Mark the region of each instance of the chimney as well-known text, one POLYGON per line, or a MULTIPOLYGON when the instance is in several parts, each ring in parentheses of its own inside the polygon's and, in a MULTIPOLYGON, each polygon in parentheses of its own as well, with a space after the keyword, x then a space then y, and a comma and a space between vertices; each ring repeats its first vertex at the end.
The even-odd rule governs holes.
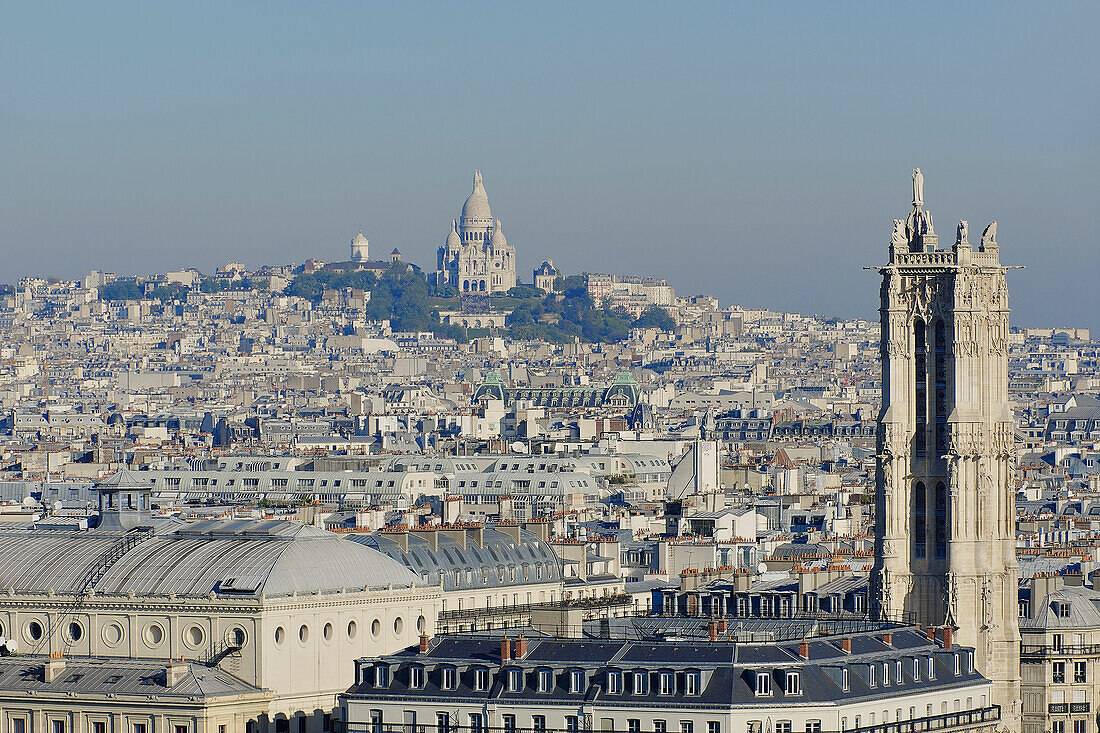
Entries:
POLYGON ((926 630, 926 633, 929 640, 935 640, 935 629, 933 626, 929 625, 926 630))
POLYGON ((43 682, 50 683, 57 679, 65 669, 66 664, 60 652, 53 652, 45 663, 43 670, 43 682))
POLYGON ((515 659, 522 659, 526 656, 527 650, 527 640, 520 634, 517 639, 515 645, 515 659))
POLYGON ((171 661, 166 669, 165 684, 167 688, 172 688, 182 680, 190 672, 190 665, 181 661, 171 661))
POLYGON ((892 632, 887 632, 883 634, 882 639, 883 643, 887 645, 892 646, 892 632))
POLYGON ((718 633, 727 633, 727 622, 725 618, 718 620, 718 633))
POLYGON ((506 634, 502 639, 500 645, 500 654, 502 663, 509 661, 511 658, 511 642, 506 634))
POLYGON ((949 626, 942 629, 942 645, 944 649, 951 649, 953 645, 953 631, 949 626))
POLYGON ((423 633, 420 637, 419 649, 419 653, 423 654, 428 652, 430 640, 427 634, 423 633))
POLYGON ((804 659, 809 659, 809 646, 807 640, 803 639, 800 643, 798 652, 800 657, 804 659))
POLYGON ((718 634, 718 623, 712 619, 707 625, 708 637, 710 642, 716 642, 718 634))
POLYGON ((841 648, 842 652, 849 654, 852 652, 852 641, 851 637, 844 637, 841 641, 841 648))

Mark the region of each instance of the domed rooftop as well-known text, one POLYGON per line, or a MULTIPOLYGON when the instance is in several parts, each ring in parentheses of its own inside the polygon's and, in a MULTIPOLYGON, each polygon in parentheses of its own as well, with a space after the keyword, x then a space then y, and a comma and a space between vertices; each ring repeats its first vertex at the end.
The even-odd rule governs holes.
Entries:
POLYGON ((472 192, 468 197, 463 206, 461 215, 463 219, 472 220, 493 220, 487 196, 483 185, 481 172, 477 170, 474 175, 472 192))
POLYGON ((452 225, 452 229, 447 236, 445 246, 451 249, 456 249, 460 248, 461 244, 457 229, 457 220, 453 220, 452 225))
POLYGON ((371 548, 296 522, 276 520, 207 521, 186 525, 166 534, 153 536, 130 547, 102 575, 94 576, 91 570, 120 542, 121 533, 96 531, 0 530, 0 587, 39 593, 78 594, 91 590, 104 595, 162 596, 172 594, 191 597, 247 595, 285 596, 294 593, 320 593, 371 588, 409 587, 421 579, 399 562, 371 548))
POLYGON ((502 231, 500 220, 497 220, 490 241, 491 246, 494 248, 501 249, 507 247, 507 240, 502 231))
POLYGON ((367 239, 360 230, 355 236, 352 241, 352 245, 358 245, 369 244, 367 239))

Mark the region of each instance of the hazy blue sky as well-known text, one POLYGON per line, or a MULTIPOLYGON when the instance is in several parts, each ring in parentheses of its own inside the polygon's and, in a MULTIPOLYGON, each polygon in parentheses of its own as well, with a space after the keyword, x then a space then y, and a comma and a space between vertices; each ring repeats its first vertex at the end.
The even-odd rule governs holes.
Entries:
POLYGON ((28 274, 80 275, 93 268, 136 274, 194 265, 208 272, 231 259, 256 264, 347 258, 347 243, 361 224, 377 258, 398 246, 408 259, 434 270, 435 253, 469 190, 472 170, 481 167, 494 213, 519 254, 523 279, 546 256, 567 272, 608 271, 668 276, 680 293, 714 292, 723 302, 840 315, 875 315, 878 278, 860 267, 884 261, 893 218, 907 214, 912 166, 926 173, 925 198, 946 241, 964 216, 975 233, 996 217, 1003 260, 1028 266, 1010 279, 1017 325, 1100 324, 1100 258, 1096 217, 1100 168, 1100 3, 1080 3, 478 3, 53 3, 8 4, 0 19, 0 281, 28 274))

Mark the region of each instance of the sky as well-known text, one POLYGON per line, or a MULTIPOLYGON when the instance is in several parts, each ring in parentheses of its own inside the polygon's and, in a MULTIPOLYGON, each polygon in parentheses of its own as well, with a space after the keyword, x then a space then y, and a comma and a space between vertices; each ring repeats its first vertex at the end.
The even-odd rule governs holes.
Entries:
POLYGON ((348 258, 348 241, 362 227, 376 259, 396 248, 427 271, 469 191, 474 168, 482 170, 492 210, 519 256, 522 281, 546 257, 565 272, 612 272, 667 277, 680 295, 710 293, 729 303, 843 317, 877 317, 878 275, 862 268, 885 263, 893 220, 909 213, 911 168, 921 167, 940 239, 950 245, 958 218, 967 218, 973 234, 996 218, 1002 261, 1027 267, 1009 274, 1015 326, 1100 326, 1100 252, 1096 223, 1100 153, 1100 2, 831 3, 731 2, 380 3, 268 2, 12 3, 0 15, 0 282, 31 275, 77 277, 93 269, 141 275, 192 266, 209 273, 229 260, 258 265, 348 258))

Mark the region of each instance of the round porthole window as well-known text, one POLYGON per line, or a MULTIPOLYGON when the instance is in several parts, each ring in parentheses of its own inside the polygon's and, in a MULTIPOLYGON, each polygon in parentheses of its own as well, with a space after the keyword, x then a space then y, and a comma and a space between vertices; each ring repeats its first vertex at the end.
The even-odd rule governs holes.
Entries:
POLYGON ((231 644, 238 647, 244 647, 246 640, 246 635, 244 630, 239 627, 234 627, 229 633, 227 637, 231 644))
POLYGON ((331 623, 326 623, 323 628, 323 637, 325 641, 330 641, 332 637, 333 628, 331 623))
POLYGON ((78 642, 83 636, 83 629, 79 623, 74 621, 69 624, 66 631, 67 637, 70 643, 78 642))
POLYGON ((347 631, 348 639, 354 639, 356 635, 357 631, 357 627, 356 622, 353 620, 348 623, 347 631))
POLYGON ((393 627, 394 633, 399 635, 403 630, 403 620, 401 617, 397 617, 394 621, 393 627))
POLYGON ((377 638, 379 636, 381 627, 380 620, 375 618, 372 623, 371 628, 371 632, 373 637, 377 638))
POLYGON ((116 622, 107 625, 103 628, 102 635, 104 643, 111 647, 118 645, 122 641, 124 633, 122 626, 116 622))
POLYGON ((281 626, 275 630, 274 638, 276 645, 280 646, 284 643, 285 639, 285 629, 281 626))
POLYGON ((147 646, 158 646, 163 642, 164 636, 164 630, 159 624, 153 623, 146 626, 143 634, 143 638, 147 646))
POLYGON ((184 643, 189 647, 193 649, 200 647, 203 643, 205 639, 205 632, 199 625, 190 625, 184 633, 184 643))
POLYGON ((309 630, 307 626, 303 624, 299 630, 299 637, 300 641, 304 643, 308 640, 309 636, 309 630))
POLYGON ((39 641, 43 635, 43 628, 38 621, 31 621, 26 628, 27 637, 32 641, 39 641))
POLYGON ((426 628, 426 618, 422 615, 417 618, 417 629, 419 633, 424 633, 426 628))

